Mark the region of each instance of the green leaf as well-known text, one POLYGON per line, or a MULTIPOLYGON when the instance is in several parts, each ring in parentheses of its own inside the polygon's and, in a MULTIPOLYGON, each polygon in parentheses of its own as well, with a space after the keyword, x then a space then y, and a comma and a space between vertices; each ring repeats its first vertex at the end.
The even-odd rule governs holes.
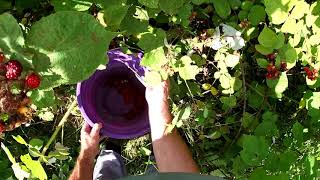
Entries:
POLYGON ((267 142, 264 137, 247 135, 244 135, 243 138, 243 143, 242 145, 243 149, 240 153, 240 156, 243 161, 247 164, 251 166, 255 166, 260 164, 266 157, 268 154, 268 146, 267 142))
POLYGON ((247 1, 242 2, 241 7, 241 9, 249 11, 254 4, 254 2, 246 0, 247 1))
POLYGON ((312 95, 307 99, 306 104, 307 102, 306 107, 308 110, 315 109, 320 109, 320 92, 313 92, 309 95, 312 95))
POLYGON ((185 80, 188 80, 195 79, 195 77, 199 72, 199 70, 198 66, 194 65, 192 65, 192 59, 188 56, 184 56, 180 59, 181 63, 181 64, 178 69, 180 77, 185 80))
POLYGON ((53 157, 59 160, 66 160, 70 157, 67 156, 71 155, 69 153, 69 148, 68 148, 64 146, 60 143, 59 142, 55 144, 55 150, 50 152, 48 156, 48 158, 53 158, 53 157))
POLYGON ((32 103, 40 109, 44 108, 53 107, 55 104, 56 106, 56 100, 55 95, 53 89, 47 91, 41 90, 36 90, 32 91, 30 96, 32 103))
POLYGON ((277 95, 277 97, 281 97, 283 92, 287 89, 288 85, 288 79, 286 73, 287 72, 282 72, 279 77, 279 79, 268 79, 267 82, 268 87, 269 87, 274 90, 274 91, 277 95))
POLYGON ((103 65, 107 63, 106 57, 105 53, 111 40, 115 35, 115 33, 107 32, 91 15, 84 13, 67 11, 65 12, 61 11, 49 16, 43 18, 34 24, 27 35, 27 45, 32 48, 43 54, 42 58, 34 59, 34 63, 42 66, 42 68, 38 66, 36 70, 39 70, 39 74, 45 76, 42 78, 51 78, 55 81, 40 84, 42 88, 45 89, 56 87, 62 84, 73 84, 86 79, 96 70, 99 65, 103 65), (49 67, 46 71, 44 67, 49 67), (53 72, 57 74, 50 74, 53 72))
POLYGON ((231 13, 231 9, 229 4, 227 0, 211 0, 211 2, 212 2, 216 12, 221 18, 226 19, 231 13))
POLYGON ((266 11, 272 23, 278 25, 278 24, 282 24, 287 18, 289 13, 293 6, 292 5, 290 2, 290 0, 264 0, 264 3, 266 7, 266 11))
POLYGON ((191 4, 187 3, 181 8, 180 9, 178 13, 177 12, 178 22, 176 23, 179 23, 185 27, 188 27, 190 22, 189 18, 191 14, 191 12, 193 8, 193 6, 191 4))
POLYGON ((279 32, 277 36, 278 40, 279 41, 275 44, 274 49, 279 49, 284 45, 285 41, 285 37, 283 33, 281 32, 279 32))
POLYGON ((109 0, 104 2, 104 19, 107 26, 112 28, 116 30, 120 25, 122 21, 126 15, 129 7, 128 5, 125 5, 125 1, 115 0, 109 0))
POLYGON ((24 60, 24 59, 22 54, 24 50, 22 49, 25 45, 25 41, 23 35, 23 34, 15 18, 11 15, 7 13, 5 13, 0 15, 0 46, 3 52, 8 55, 15 55, 20 61, 24 60))
POLYGON ((178 115, 179 117, 179 119, 185 120, 189 118, 191 114, 191 107, 190 106, 186 106, 186 107, 179 111, 178 115))
POLYGON ((263 121, 256 127, 255 131, 255 135, 259 136, 274 137, 278 137, 279 135, 279 131, 277 127, 276 122, 278 119, 278 115, 273 113, 269 111, 267 111, 262 115, 263 121))
POLYGON ((184 5, 185 1, 186 0, 174 0, 176 1, 168 0, 159 0, 159 5, 161 10, 168 14, 173 15, 177 13, 180 8, 184 5))
POLYGON ((297 23, 295 19, 291 18, 288 18, 284 24, 283 25, 281 29, 282 32, 286 33, 295 34, 295 33, 299 28, 298 26, 297 28, 297 23))
POLYGON ((41 164, 39 160, 35 161, 36 160, 32 160, 31 156, 28 154, 20 156, 21 161, 22 161, 31 172, 31 177, 35 178, 39 178, 40 180, 44 180, 48 179, 47 175, 41 164))
POLYGON ((295 123, 292 128, 292 131, 293 137, 296 141, 296 143, 300 146, 302 144, 304 137, 303 131, 304 127, 298 122, 295 122, 295 123))
POLYGON ((269 48, 274 48, 279 42, 278 36, 277 35, 274 31, 267 27, 264 27, 264 28, 260 34, 258 38, 259 43, 263 46, 269 48))
POLYGON ((140 34, 141 37, 138 43, 138 46, 144 50, 145 52, 149 52, 153 50, 163 46, 164 44, 164 40, 166 37, 166 33, 161 29, 157 29, 156 28, 155 33, 149 32, 140 34))
POLYGON ((231 8, 234 10, 240 9, 239 8, 241 5, 241 1, 239 0, 228 0, 231 8))
POLYGON ((295 48, 294 48, 289 45, 284 45, 286 46, 282 46, 284 47, 280 49, 279 53, 280 55, 287 64, 287 69, 289 69, 293 68, 296 64, 296 62, 298 58, 298 54, 295 48))
POLYGON ((262 116, 262 118, 264 121, 275 122, 278 120, 278 115, 269 111, 266 111, 262 116))
POLYGON ((72 10, 77 11, 87 11, 92 5, 93 0, 51 0, 50 2, 54 7, 55 11, 68 11, 72 10))
POLYGON ((6 113, 0 113, 0 121, 5 122, 7 122, 9 119, 9 115, 6 113))
POLYGON ((134 15, 134 19, 135 18, 140 20, 149 21, 150 17, 149 16, 148 11, 140 7, 136 7, 136 11, 134 15))
POLYGON ((249 15, 248 13, 248 18, 252 25, 255 26, 259 24, 261 22, 265 20, 266 15, 264 7, 259 5, 257 5, 253 6, 250 10, 249 15))
POLYGON ((220 74, 219 80, 221 84, 222 88, 227 89, 231 87, 231 83, 230 82, 232 77, 228 74, 222 74, 221 76, 220 74))
POLYGON ((267 60, 263 58, 258 58, 257 61, 258 66, 261 68, 266 68, 269 64, 268 60, 267 60))
POLYGON ((275 49, 271 48, 265 47, 261 45, 257 44, 259 45, 255 45, 255 49, 259 52, 264 55, 267 55, 273 53, 273 50, 275 49))
POLYGON ((241 10, 238 14, 238 16, 239 20, 243 21, 247 19, 248 15, 249 12, 244 10, 241 10))
POLYGON ((145 6, 151 8, 158 8, 158 6, 159 0, 138 0, 139 2, 140 3, 145 6))
POLYGON ((315 156, 310 154, 308 154, 304 159, 304 167, 306 167, 304 173, 305 178, 308 179, 315 179, 319 177, 318 172, 318 164, 315 156))
POLYGON ((192 54, 191 57, 192 61, 194 61, 198 67, 200 67, 206 64, 206 59, 202 57, 201 56, 196 54, 192 54))
POLYGON ((229 67, 233 68, 239 63, 240 57, 240 55, 227 54, 226 59, 225 57, 225 62, 228 68, 229 67))
POLYGON ((290 16, 295 19, 301 19, 304 15, 308 13, 309 8, 309 4, 304 1, 298 1, 296 4, 296 5, 292 11, 290 16))
POLYGON ((155 86, 159 85, 162 81, 161 75, 158 72, 154 71, 152 71, 148 72, 150 71, 146 72, 144 80, 147 85, 150 86, 155 86))
POLYGON ((12 169, 14 172, 16 178, 21 179, 26 179, 24 178, 29 179, 30 177, 30 173, 28 173, 26 167, 25 169, 23 165, 22 167, 19 163, 13 163, 12 165, 12 169))
POLYGON ((289 175, 285 173, 281 173, 279 174, 273 175, 266 171, 264 168, 260 167, 261 168, 256 168, 251 174, 249 179, 252 180, 271 180, 269 179, 276 180, 286 180, 290 179, 289 175))
POLYGON ((298 55, 296 50, 295 49, 291 47, 292 48, 288 48, 285 52, 285 57, 286 57, 285 61, 287 62, 287 69, 289 69, 293 68, 296 64, 297 58, 298 60, 298 55))
POLYGON ((132 34, 136 35, 142 32, 144 32, 148 31, 148 25, 149 25, 148 21, 142 20, 140 20, 134 17, 136 10, 135 6, 134 6, 130 8, 129 9, 126 16, 125 16, 120 25, 120 29, 121 31, 125 31, 125 34, 131 35, 132 34))
POLYGON ((209 135, 204 136, 206 137, 206 138, 214 140, 219 138, 223 135, 222 134, 220 131, 216 131, 214 132, 209 135))
POLYGON ((11 4, 13 3, 9 0, 0 0, 0 5, 1 3, 0 10, 0 14, 6 11, 11 9, 11 4))
POLYGON ((210 0, 191 0, 192 3, 196 5, 200 5, 205 3, 209 3, 210 0))
POLYGON ((247 112, 245 112, 243 116, 241 121, 241 125, 245 128, 249 128, 255 119, 254 115, 251 114, 247 112))
POLYGON ((295 152, 291 150, 288 150, 280 154, 272 153, 267 157, 268 161, 266 161, 265 167, 266 169, 271 171, 272 172, 276 172, 280 171, 285 172, 289 170, 290 170, 290 168, 296 161, 298 157, 296 153, 295 152))
POLYGON ((158 48, 146 53, 145 54, 141 62, 142 65, 145 66, 149 67, 154 70, 158 70, 160 71, 162 66, 168 63, 168 59, 166 57, 164 52, 163 47, 160 47, 158 48))
POLYGON ((279 135, 279 131, 275 123, 276 122, 264 121, 258 125, 255 130, 255 135, 260 136, 271 137, 269 138, 274 137, 278 137, 279 135))
POLYGON ((225 110, 235 107, 237 103, 237 100, 235 96, 233 95, 226 97, 221 97, 220 100, 223 104, 222 109, 225 110))
POLYGON ((30 147, 34 148, 40 151, 43 146, 43 141, 40 139, 34 138, 32 139, 31 139, 29 143, 30 147))
POLYGON ((28 145, 26 142, 20 135, 16 136, 12 135, 13 138, 19 143, 23 145, 29 146, 28 145))
POLYGON ((9 149, 1 142, 1 147, 6 154, 11 163, 14 164, 16 163, 15 159, 9 149))
POLYGON ((41 112, 38 111, 38 117, 43 120, 46 121, 53 121, 55 115, 50 111, 46 108, 43 109, 39 111, 41 112))
POLYGON ((266 94, 266 90, 265 86, 259 84, 258 82, 254 81, 249 85, 252 87, 248 93, 248 101, 249 105, 255 108, 259 108, 264 102, 265 94, 266 94))
POLYGON ((140 149, 141 153, 145 156, 150 156, 152 152, 152 151, 145 147, 141 147, 140 149))

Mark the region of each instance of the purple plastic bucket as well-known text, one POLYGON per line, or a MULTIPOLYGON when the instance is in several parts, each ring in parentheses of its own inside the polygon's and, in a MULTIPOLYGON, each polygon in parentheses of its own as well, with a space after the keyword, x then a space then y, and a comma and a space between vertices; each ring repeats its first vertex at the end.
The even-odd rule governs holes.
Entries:
POLYGON ((109 50, 107 54, 109 57, 109 62, 105 70, 97 70, 89 79, 77 84, 77 99, 81 113, 85 120, 91 127, 95 123, 102 123, 103 127, 100 135, 118 139, 130 139, 138 137, 150 132, 148 113, 148 106, 144 96, 145 87, 141 78, 144 76, 145 69, 139 65, 142 57, 142 53, 129 55, 122 53, 119 49, 109 50), (128 90, 136 95, 127 97, 119 92, 127 92, 128 90), (126 88, 129 86, 122 87, 121 83, 129 83, 130 89, 126 88))

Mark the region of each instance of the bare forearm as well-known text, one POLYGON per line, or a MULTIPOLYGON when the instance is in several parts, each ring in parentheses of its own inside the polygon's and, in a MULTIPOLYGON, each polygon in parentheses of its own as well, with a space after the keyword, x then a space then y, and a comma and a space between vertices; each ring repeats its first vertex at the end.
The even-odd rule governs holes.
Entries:
POLYGON ((161 172, 185 172, 198 173, 199 170, 197 165, 193 159, 191 154, 186 144, 175 128, 171 133, 166 134, 165 129, 166 131, 166 123, 171 122, 172 117, 168 109, 167 111, 165 107, 161 112, 152 111, 152 107, 150 112, 150 118, 156 118, 151 122, 159 122, 151 124, 151 131, 152 141, 154 152, 158 167, 161 172))
POLYGON ((193 159, 191 154, 187 146, 181 137, 176 129, 175 128, 172 133, 165 135, 161 138, 157 140, 153 141, 153 146, 154 152, 157 162, 158 167, 161 172, 183 172, 198 173, 199 171, 198 167, 193 159))
POLYGON ((198 173, 199 171, 198 167, 193 159, 191 154, 186 144, 179 134, 175 128, 172 133, 167 134, 166 131, 167 125, 172 122, 172 118, 171 114, 169 110, 169 103, 168 99, 169 93, 169 81, 167 80, 156 86, 151 87, 147 87, 146 92, 146 98, 148 103, 149 111, 149 116, 153 148, 158 167, 161 172, 193 172, 198 173))
POLYGON ((84 156, 86 155, 82 153, 81 152, 78 158, 74 169, 70 177, 69 176, 69 180, 88 180, 93 179, 94 160, 94 159, 84 156))

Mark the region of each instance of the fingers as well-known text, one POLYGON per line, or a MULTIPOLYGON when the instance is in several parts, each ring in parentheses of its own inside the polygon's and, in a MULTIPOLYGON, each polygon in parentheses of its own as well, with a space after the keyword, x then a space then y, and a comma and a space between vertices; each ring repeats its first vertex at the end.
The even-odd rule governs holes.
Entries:
POLYGON ((168 88, 170 87, 170 82, 168 78, 167 80, 166 80, 162 82, 162 86, 168 88))
POLYGON ((91 129, 90 125, 86 122, 84 122, 81 132, 82 133, 88 133, 86 134, 90 133, 90 129, 91 129))
POLYGON ((99 139, 100 137, 99 132, 100 134, 100 129, 102 128, 102 124, 100 123, 95 123, 91 130, 90 135, 91 137, 95 139, 99 139))

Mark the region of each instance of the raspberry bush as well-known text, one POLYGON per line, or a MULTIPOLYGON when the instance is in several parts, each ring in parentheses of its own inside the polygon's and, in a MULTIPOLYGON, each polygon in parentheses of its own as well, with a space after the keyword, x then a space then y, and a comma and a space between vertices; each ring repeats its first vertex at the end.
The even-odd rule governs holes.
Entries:
MULTIPOLYGON (((151 85, 157 84, 162 80, 169 79, 171 83, 171 105, 174 118, 170 128, 178 127, 188 142, 203 173, 233 179, 317 179, 320 175, 319 165, 320 155, 319 145, 320 109, 320 80, 319 76, 320 60, 320 0, 147 0, 81 0, 77 1, 43 0, 14 0, 0 0, 0 99, 0 132, 13 129, 8 128, 11 122, 22 124, 27 122, 34 123, 56 119, 61 99, 58 95, 62 92, 67 96, 74 92, 66 90, 67 86, 73 88, 75 83, 86 79, 97 69, 103 68, 106 63, 106 50, 120 47, 125 53, 134 53, 138 50, 144 51, 142 65, 151 68, 145 78, 146 84, 151 85)), ((33 139, 28 143, 22 137, 15 134, 14 139, 33 152, 19 157, 26 168, 20 176, 42 179, 66 179, 70 169, 58 170, 62 165, 55 161, 55 171, 43 165, 58 159, 65 162, 76 157, 68 154, 68 148, 56 143, 56 148, 50 147, 64 123, 59 123, 51 138, 33 139), (38 164, 38 171, 28 165, 30 161, 38 164)), ((3 148, 15 168, 22 169, 18 162, 11 160, 9 150, 3 143, 3 148)), ((148 156, 147 149, 143 147, 144 156, 148 156)), ((61 122, 65 122, 70 113, 66 115, 61 122)))

